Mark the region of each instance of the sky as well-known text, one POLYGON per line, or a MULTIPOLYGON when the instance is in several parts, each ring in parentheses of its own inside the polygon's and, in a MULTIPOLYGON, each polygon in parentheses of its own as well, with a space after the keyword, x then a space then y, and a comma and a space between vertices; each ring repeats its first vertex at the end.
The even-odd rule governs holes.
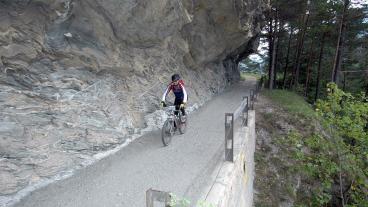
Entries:
MULTIPOLYGON (((269 51, 268 50, 264 48, 268 48, 268 42, 266 41, 262 41, 262 39, 259 43, 258 50, 257 48, 257 53, 261 54, 262 55, 267 55, 265 54, 269 51)), ((249 57, 252 61, 260 63, 264 61, 264 60, 260 55, 256 54, 252 54, 250 55, 249 56, 249 57)))
POLYGON ((368 4, 368 0, 351 0, 351 7, 356 8, 360 8, 364 6, 362 5, 366 5, 368 4))

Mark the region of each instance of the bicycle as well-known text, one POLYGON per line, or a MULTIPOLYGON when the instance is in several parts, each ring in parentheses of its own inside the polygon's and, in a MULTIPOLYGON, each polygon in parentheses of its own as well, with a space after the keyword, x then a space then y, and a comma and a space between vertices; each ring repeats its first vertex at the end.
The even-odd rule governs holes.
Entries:
POLYGON ((164 146, 168 146, 171 141, 172 137, 175 133, 178 129, 180 133, 180 134, 184 134, 186 130, 187 126, 187 119, 185 115, 184 118, 180 109, 178 110, 175 109, 175 106, 169 106, 164 108, 168 116, 167 120, 164 123, 162 129, 162 141, 164 145, 164 146))

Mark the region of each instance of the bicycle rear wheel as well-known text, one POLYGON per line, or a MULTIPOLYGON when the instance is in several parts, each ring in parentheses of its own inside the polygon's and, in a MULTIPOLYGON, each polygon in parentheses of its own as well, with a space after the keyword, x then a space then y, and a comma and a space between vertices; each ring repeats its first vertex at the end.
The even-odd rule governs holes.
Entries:
POLYGON ((168 146, 171 141, 172 137, 173 136, 175 131, 174 126, 172 121, 168 120, 166 120, 162 128, 162 141, 164 145, 164 146, 168 146))

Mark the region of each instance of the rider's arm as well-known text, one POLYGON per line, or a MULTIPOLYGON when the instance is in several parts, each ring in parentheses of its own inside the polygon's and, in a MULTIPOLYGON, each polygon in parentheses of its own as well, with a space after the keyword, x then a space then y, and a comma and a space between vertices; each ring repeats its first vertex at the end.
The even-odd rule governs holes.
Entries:
POLYGON ((183 102, 186 103, 188 98, 187 95, 187 93, 183 84, 181 83, 179 83, 181 88, 182 88, 184 95, 184 97, 183 102))
POLYGON ((171 90, 172 89, 171 84, 169 84, 162 97, 162 101, 165 102, 166 101, 166 97, 171 90))

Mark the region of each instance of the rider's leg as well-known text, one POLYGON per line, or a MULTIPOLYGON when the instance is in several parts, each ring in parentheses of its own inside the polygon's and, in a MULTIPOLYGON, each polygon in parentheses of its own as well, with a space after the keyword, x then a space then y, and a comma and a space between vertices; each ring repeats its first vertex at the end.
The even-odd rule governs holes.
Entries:
POLYGON ((178 103, 174 105, 176 106, 176 110, 179 110, 180 109, 182 113, 182 115, 186 116, 184 115, 186 115, 185 108, 180 108, 180 105, 183 104, 183 100, 181 99, 180 99, 176 102, 176 101, 175 99, 175 103, 178 103))
MULTIPOLYGON (((186 122, 186 116, 185 107, 181 108, 180 109, 182 114, 181 118, 181 122, 186 122)), ((183 102, 183 100, 182 100, 180 104, 184 103, 183 102)))
POLYGON ((181 108, 181 111, 184 116, 186 115, 185 108, 181 108))
POLYGON ((181 118, 181 122, 184 123, 186 122, 186 115, 185 110, 183 107, 181 110, 182 114, 181 118))
POLYGON ((175 111, 176 109, 175 114, 176 115, 178 115, 178 111, 180 108, 180 104, 184 101, 181 99, 175 98, 174 104, 175 106, 175 111))

